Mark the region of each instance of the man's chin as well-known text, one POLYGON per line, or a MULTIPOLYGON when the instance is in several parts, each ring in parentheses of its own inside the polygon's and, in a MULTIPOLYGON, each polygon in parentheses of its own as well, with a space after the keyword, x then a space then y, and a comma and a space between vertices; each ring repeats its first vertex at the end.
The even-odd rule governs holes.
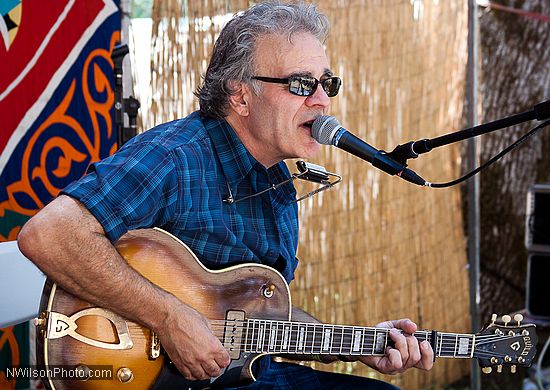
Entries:
POLYGON ((304 147, 301 154, 300 158, 311 158, 315 157, 318 153, 320 149, 321 145, 315 141, 316 140, 311 139, 312 141, 308 143, 304 147))

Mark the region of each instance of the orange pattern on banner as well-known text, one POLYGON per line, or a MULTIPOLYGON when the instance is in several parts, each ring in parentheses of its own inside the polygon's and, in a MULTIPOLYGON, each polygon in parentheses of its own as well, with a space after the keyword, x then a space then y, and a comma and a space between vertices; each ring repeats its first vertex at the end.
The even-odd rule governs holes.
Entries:
MULTIPOLYGON (((6 210, 11 210, 20 214, 28 216, 34 215, 44 204, 32 187, 31 181, 38 178, 53 198, 62 190, 56 187, 51 181, 51 175, 60 178, 67 177, 70 172, 73 162, 83 162, 88 156, 91 162, 99 161, 100 157, 101 136, 98 118, 102 116, 107 125, 107 136, 110 137, 113 131, 110 110, 114 102, 114 93, 108 77, 94 61, 100 58, 106 59, 112 67, 111 54, 115 45, 120 39, 120 32, 116 31, 111 35, 109 51, 99 48, 91 51, 86 60, 82 72, 82 91, 92 123, 93 137, 90 139, 77 119, 68 114, 68 108, 73 98, 76 87, 76 77, 71 83, 66 95, 59 105, 34 133, 30 139, 23 154, 21 169, 21 179, 7 186, 8 200, 0 203, 0 218, 5 215, 6 210), (50 127, 57 124, 63 124, 76 133, 81 140, 86 150, 80 152, 64 138, 57 136, 52 137, 42 145, 38 146, 37 141, 50 127), (54 149, 62 152, 57 162, 57 167, 52 170, 46 168, 46 161, 49 154, 54 149), (26 194, 35 202, 36 208, 26 208, 18 202, 15 195, 20 193, 26 194), (42 148, 40 152, 40 165, 32 169, 29 167, 30 157, 38 147, 42 148), (104 102, 95 101, 90 91, 91 87, 98 93, 106 93, 107 97, 104 102), (88 74, 91 65, 93 73, 93 85, 89 84, 88 74)), ((7 237, 0 236, 0 241, 14 240, 20 227, 14 227, 7 237)))
MULTIPOLYGON (((1 351, 8 346, 11 352, 11 366, 16 367, 20 365, 20 354, 18 345, 16 337, 13 332, 14 326, 0 329, 0 351, 1 351)), ((14 389, 16 384, 16 379, 7 380, 6 375, 3 371, 0 371, 0 389, 14 389)))

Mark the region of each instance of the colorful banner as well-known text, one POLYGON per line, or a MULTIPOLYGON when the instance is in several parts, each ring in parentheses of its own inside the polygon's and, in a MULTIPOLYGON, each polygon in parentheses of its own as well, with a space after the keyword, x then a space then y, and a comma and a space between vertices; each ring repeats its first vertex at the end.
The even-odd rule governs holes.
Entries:
MULTIPOLYGON (((116 149, 116 134, 114 122, 114 88, 113 65, 110 56, 113 49, 120 39, 120 16, 118 0, 1 0, 0 5, 0 116, 0 241, 15 240, 24 222, 57 195, 60 190, 73 180, 82 176, 90 163, 106 157, 116 149)), ((28 387, 28 383, 8 381, 1 369, 13 364, 29 365, 28 324, 0 330, 0 389, 28 387)))

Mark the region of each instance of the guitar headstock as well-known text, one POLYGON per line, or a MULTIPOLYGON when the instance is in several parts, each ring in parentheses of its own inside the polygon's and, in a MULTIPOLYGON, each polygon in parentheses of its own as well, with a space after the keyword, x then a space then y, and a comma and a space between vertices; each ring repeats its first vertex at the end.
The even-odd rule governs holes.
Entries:
POLYGON ((497 372, 501 372, 504 365, 512 366, 510 371, 515 372, 516 366, 530 367, 536 351, 537 337, 535 330, 536 326, 532 324, 520 325, 524 317, 520 314, 514 315, 514 324, 510 325, 512 318, 508 315, 502 316, 502 323, 496 323, 497 315, 493 314, 491 323, 484 328, 480 333, 476 334, 473 356, 478 359, 484 373, 491 373, 493 365, 497 367, 497 372))

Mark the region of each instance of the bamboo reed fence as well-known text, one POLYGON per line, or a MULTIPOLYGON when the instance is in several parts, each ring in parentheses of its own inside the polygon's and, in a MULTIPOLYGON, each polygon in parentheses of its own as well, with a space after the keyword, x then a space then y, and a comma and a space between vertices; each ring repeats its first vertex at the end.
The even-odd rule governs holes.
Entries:
MULTIPOLYGON (((301 263, 291 287, 294 304, 307 310, 321 320, 330 323, 373 325, 384 320, 408 317, 418 322, 421 328, 460 332, 469 332, 467 264, 459 188, 433 189, 421 188, 382 173, 361 160, 328 146, 312 161, 342 175, 344 180, 335 188, 302 202, 299 209, 301 221, 299 257, 301 263)), ((332 26, 327 51, 332 69, 345 80, 340 95, 334 99, 330 114, 336 116, 345 127, 378 148, 390 150, 396 145, 411 140, 434 137, 460 128, 465 77, 467 22, 467 2, 460 0, 318 0, 318 7, 329 17, 332 26)), ((155 0, 153 12, 153 35, 151 67, 153 100, 143 120, 146 127, 188 114, 198 107, 192 94, 205 71, 211 47, 227 16, 250 6, 247 0, 155 0)), ((439 359, 431 372, 415 370, 396 376, 383 376, 357 363, 318 364, 316 368, 381 378, 405 389, 425 389, 440 388, 466 374, 470 368, 467 361, 439 359)), ((460 150, 456 147, 448 147, 431 153, 411 162, 411 167, 432 183, 458 178, 460 171, 460 150)))

